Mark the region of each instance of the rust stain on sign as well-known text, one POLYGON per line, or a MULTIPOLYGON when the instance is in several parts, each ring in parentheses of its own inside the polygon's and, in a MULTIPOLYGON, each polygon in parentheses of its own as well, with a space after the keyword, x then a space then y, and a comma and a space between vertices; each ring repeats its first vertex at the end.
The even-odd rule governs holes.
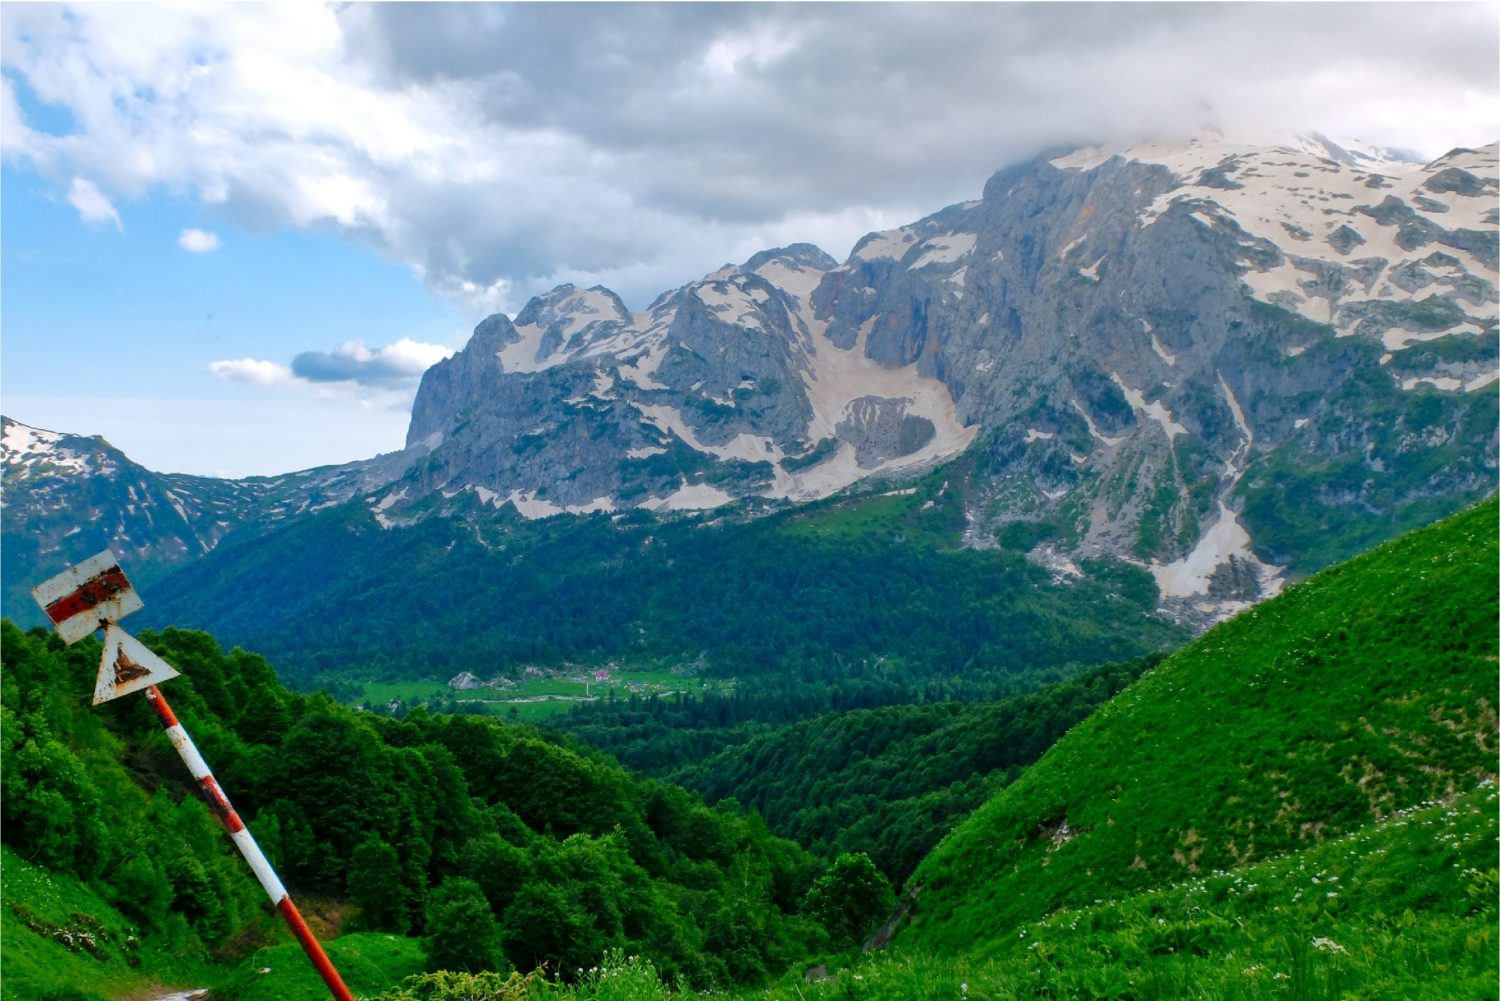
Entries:
POLYGON ((86 581, 75 591, 47 605, 44 610, 52 622, 57 623, 94 608, 131 588, 131 584, 118 566, 114 566, 86 581))
POLYGON ((150 669, 139 664, 129 658, 122 647, 118 650, 115 662, 115 685, 123 684, 147 676, 151 673, 150 669))
POLYGON ((178 675, 177 671, 123 629, 111 623, 106 627, 104 648, 93 701, 95 705, 148 687, 178 675))
POLYGON ((111 552, 107 549, 33 588, 32 594, 65 642, 71 644, 143 607, 143 603, 111 552))

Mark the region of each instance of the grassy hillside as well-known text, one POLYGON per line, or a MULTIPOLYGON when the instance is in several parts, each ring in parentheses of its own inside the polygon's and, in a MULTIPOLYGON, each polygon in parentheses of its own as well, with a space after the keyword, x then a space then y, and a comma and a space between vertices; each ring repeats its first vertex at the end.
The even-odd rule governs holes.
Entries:
MULTIPOLYGON (((1098 1001, 1102 999, 1252 1001, 1266 998, 1443 1001, 1493 999, 1497 993, 1497 879, 1495 847, 1500 828, 1500 796, 1492 784, 1447 803, 1399 813, 1354 833, 1232 872, 1205 874, 1173 886, 1063 910, 950 955, 898 948, 832 964, 825 981, 790 977, 769 989, 733 995, 750 1001, 889 1001, 893 999, 953 999, 957 1001, 1098 1001)), ((569 998, 626 997, 655 1000, 660 995, 591 995, 580 991, 569 998)))
POLYGON ((1494 499, 1436 526, 1421 530, 1321 574, 1212 631, 1174 655, 1066 736, 1022 777, 977 811, 927 858, 910 881, 919 892, 910 925, 897 939, 904 947, 954 954, 1009 937, 1055 911, 1177 884, 1309 847, 1422 804, 1445 800, 1492 779, 1496 771, 1497 504, 1494 499))

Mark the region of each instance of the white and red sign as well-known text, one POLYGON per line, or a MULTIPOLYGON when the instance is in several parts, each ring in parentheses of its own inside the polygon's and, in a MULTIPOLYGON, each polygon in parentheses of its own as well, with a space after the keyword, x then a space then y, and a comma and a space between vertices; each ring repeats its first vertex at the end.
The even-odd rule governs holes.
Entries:
POLYGON ((106 625, 142 608, 143 603, 121 569, 117 558, 108 549, 68 569, 33 589, 32 594, 54 625, 65 643, 72 644, 90 635, 106 625))
POLYGON ((143 689, 179 675, 177 671, 135 638, 111 622, 106 628, 104 648, 93 700, 94 705, 143 689))

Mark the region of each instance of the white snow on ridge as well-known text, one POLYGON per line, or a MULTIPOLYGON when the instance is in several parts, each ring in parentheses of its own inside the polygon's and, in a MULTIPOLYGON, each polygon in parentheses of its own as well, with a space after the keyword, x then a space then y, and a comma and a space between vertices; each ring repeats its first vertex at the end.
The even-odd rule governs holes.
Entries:
POLYGON ((620 376, 628 380, 640 388, 650 390, 666 390, 668 387, 652 378, 667 354, 669 346, 663 338, 639 355, 631 365, 619 365, 617 370, 620 376))
POLYGON ((29 474, 31 467, 43 464, 47 466, 79 473, 90 472, 90 464, 86 456, 59 445, 64 435, 59 433, 31 427, 12 420, 5 427, 3 435, 0 439, 0 453, 5 464, 26 467, 29 474))
POLYGON ((956 262, 972 253, 977 243, 977 233, 956 233, 927 239, 924 244, 926 248, 919 258, 907 268, 908 272, 934 264, 956 262))
MULTIPOLYGON (((1316 322, 1335 325, 1341 335, 1352 334, 1359 315, 1344 316, 1342 305, 1372 298, 1414 301, 1424 290, 1406 291, 1382 279, 1401 264, 1423 261, 1437 251, 1460 262, 1461 271, 1497 284, 1500 275, 1467 250, 1429 242, 1408 251, 1397 241, 1407 212, 1444 230, 1469 229, 1493 232, 1494 187, 1481 198, 1433 192, 1423 187, 1433 175, 1449 167, 1468 170, 1483 178, 1495 177, 1496 145, 1458 154, 1424 165, 1404 161, 1388 151, 1351 144, 1341 147, 1315 136, 1300 136, 1273 146, 1248 146, 1202 137, 1187 142, 1145 144, 1119 152, 1126 159, 1165 166, 1180 178, 1179 185, 1159 196, 1140 218, 1148 226, 1176 202, 1211 203, 1226 224, 1231 219, 1248 237, 1266 240, 1298 258, 1311 259, 1317 265, 1286 260, 1270 269, 1251 268, 1241 277, 1257 299, 1286 307, 1316 322), (1355 286, 1333 292, 1323 287, 1316 266, 1364 264, 1380 259, 1364 291, 1355 286), (1371 213, 1388 198, 1399 199, 1405 207, 1382 224, 1371 213)), ((1085 156, 1082 151, 1053 163, 1072 169, 1086 169, 1082 164, 1102 162, 1097 151, 1085 156)), ((1195 210, 1197 219, 1212 226, 1212 218, 1195 210)))
POLYGON ((562 514, 582 514, 598 512, 611 512, 615 510, 613 499, 608 497, 595 498, 587 504, 561 506, 547 500, 538 498, 535 491, 525 491, 513 490, 503 498, 484 488, 475 486, 475 490, 485 503, 491 503, 499 509, 508 504, 513 505, 518 513, 527 520, 536 520, 562 514))
POLYGON ((61 434, 32 427, 13 421, 5 426, 3 434, 0 438, 0 450, 9 462, 32 451, 44 452, 51 450, 63 438, 61 434))
POLYGON ((782 495, 794 501, 810 501, 825 497, 858 481, 871 471, 859 468, 855 446, 847 442, 840 442, 835 455, 813 467, 791 475, 791 484, 782 495))
POLYGON ((737 275, 738 281, 732 279, 721 281, 699 283, 694 289, 694 293, 721 321, 756 329, 765 329, 759 311, 762 301, 746 290, 742 284, 743 278, 737 275))
POLYGON ((772 259, 756 269, 755 273, 785 291, 802 304, 808 304, 812 293, 821 281, 825 272, 806 266, 789 266, 779 259, 772 259))
MULTIPOLYGON (((921 375, 914 364, 899 368, 888 368, 869 358, 865 350, 874 319, 865 322, 854 345, 846 351, 837 347, 822 333, 827 324, 817 324, 809 368, 802 376, 814 414, 806 435, 813 443, 834 435, 836 426, 843 420, 850 402, 865 396, 908 400, 904 413, 929 419, 935 428, 934 438, 918 452, 883 464, 879 469, 885 471, 909 467, 958 453, 970 445, 980 430, 977 425, 966 426, 959 420, 951 394, 941 381, 921 375)), ((861 476, 876 470, 865 470, 861 476)))
POLYGON ((1251 551, 1249 534, 1233 512, 1220 500, 1218 519, 1201 538, 1193 550, 1181 559, 1168 564, 1152 562, 1148 568, 1153 575, 1163 597, 1189 597, 1207 594, 1211 577, 1217 568, 1234 556, 1252 566, 1260 580, 1262 597, 1271 597, 1279 592, 1284 582, 1281 569, 1265 566, 1251 551))
POLYGON ((731 495, 715 487, 705 484, 690 484, 684 483, 671 494, 662 498, 654 498, 639 506, 649 510, 700 510, 716 508, 732 502, 735 498, 731 495))
POLYGON ((1152 347, 1155 353, 1170 366, 1175 366, 1176 362, 1176 356, 1170 353, 1163 347, 1154 331, 1150 335, 1152 347))
POLYGON ((632 403, 645 420, 664 432, 673 434, 697 451, 714 455, 721 459, 737 459, 752 462, 768 461, 777 462, 784 456, 781 450, 768 436, 758 436, 742 433, 725 445, 715 446, 702 443, 692 429, 686 425, 681 414, 677 409, 663 405, 647 405, 632 403))
POLYGON ((1500 380, 1500 373, 1488 372, 1470 379, 1466 382, 1455 377, 1427 376, 1414 377, 1403 379, 1400 384, 1403 390, 1411 391, 1426 385, 1445 392, 1462 392, 1466 393, 1478 391, 1500 380))
POLYGON ((580 348, 568 349, 567 344, 574 335, 592 323, 613 320, 628 327, 633 317, 622 311, 614 298, 600 289, 574 289, 543 307, 538 322, 514 326, 520 339, 504 346, 497 354, 506 373, 541 371, 575 358, 592 356, 616 346, 614 338, 590 342, 580 348), (557 324, 561 337, 559 349, 544 358, 541 354, 541 344, 549 326, 557 324))
POLYGON ((892 258, 899 259, 905 256, 911 245, 916 239, 915 233, 909 228, 905 227, 871 234, 872 237, 851 255, 859 260, 874 260, 882 258, 892 258))
POLYGON ((1437 339, 1456 334, 1469 334, 1476 335, 1483 334, 1484 330, 1474 323, 1463 323, 1451 328, 1433 332, 1417 332, 1398 327, 1392 327, 1381 335, 1382 345, 1389 351, 1401 350, 1412 344, 1437 339))

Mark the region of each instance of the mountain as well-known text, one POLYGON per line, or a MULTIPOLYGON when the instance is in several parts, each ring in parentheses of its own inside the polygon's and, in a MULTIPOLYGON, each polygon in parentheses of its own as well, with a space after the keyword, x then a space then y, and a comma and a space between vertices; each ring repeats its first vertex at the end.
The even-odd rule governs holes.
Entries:
POLYGON ((1013 548, 1062 575, 1101 555, 1130 561, 1154 575, 1165 612, 1197 627, 1226 616, 1306 574, 1480 498, 1497 476, 1497 146, 1455 150, 1428 164, 1315 136, 1251 147, 1209 134, 1181 141, 1051 154, 997 172, 978 198, 860 241, 842 264, 806 243, 767 251, 681 287, 634 313, 609 289, 562 286, 478 325, 467 347, 424 374, 404 450, 369 461, 261 480, 223 481, 148 475, 99 442, 5 426, 7 597, 43 555, 54 561, 108 545, 170 569, 242 529, 254 533, 358 496, 385 527, 501 506, 533 519, 562 514, 715 510, 752 514, 826 497, 862 483, 920 475, 941 464, 961 504, 966 546, 1013 548), (100 458, 71 464, 49 458, 53 451, 100 458))
POLYGON ((940 681, 969 696, 1025 689, 1085 665, 1144 654, 1180 643, 1187 633, 1156 616, 1156 589, 1149 573, 1113 560, 1084 561, 1074 576, 1057 575, 1014 552, 963 548, 961 503, 938 473, 917 484, 857 498, 828 500, 750 520, 636 512, 534 520, 486 507, 473 493, 435 499, 454 513, 384 523, 363 497, 245 540, 231 540, 153 585, 138 621, 147 624, 187 623, 210 630, 224 642, 266 652, 298 686, 354 676, 369 679, 450 678, 464 670, 481 677, 615 662, 794 688, 872 686, 900 692, 904 702, 929 682, 940 681))
POLYGON ((1429 165, 1411 164, 1311 137, 1286 146, 1248 147, 1208 138, 1038 159, 995 174, 979 199, 860 241, 842 265, 806 244, 766 252, 669 293, 634 315, 608 289, 563 286, 530 302, 513 323, 500 315, 483 322, 465 350, 424 375, 407 442, 433 453, 377 502, 388 520, 436 492, 466 491, 529 516, 632 508, 715 508, 738 498, 800 501, 824 496, 868 476, 923 468, 968 450, 964 493, 971 545, 985 545, 1019 522, 1052 561, 1109 553, 1147 565, 1180 615, 1222 615, 1277 590, 1288 571, 1302 574, 1479 497, 1494 481, 1497 147, 1455 151, 1429 165))
POLYGON ((155 580, 171 568, 208 554, 233 534, 251 535, 343 502, 387 482, 407 464, 399 453, 339 466, 322 467, 281 476, 228 479, 149 471, 101 437, 69 434, 30 427, 9 418, 0 418, 0 482, 3 486, 3 600, 7 614, 26 623, 43 622, 28 590, 63 567, 109 548, 125 560, 136 583, 155 580))

